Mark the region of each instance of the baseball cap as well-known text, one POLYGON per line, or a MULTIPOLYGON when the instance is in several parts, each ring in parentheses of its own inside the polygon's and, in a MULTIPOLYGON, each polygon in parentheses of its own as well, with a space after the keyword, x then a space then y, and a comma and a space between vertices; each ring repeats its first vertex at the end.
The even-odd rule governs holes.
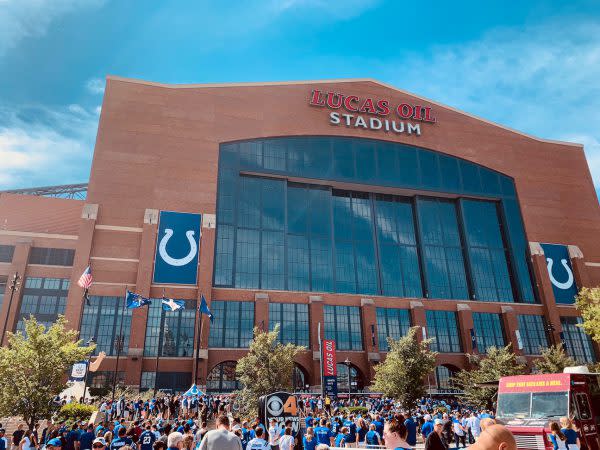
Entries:
POLYGON ((46 445, 48 448, 48 446, 57 447, 61 447, 62 445, 62 441, 58 438, 53 438, 48 441, 46 445))
POLYGON ((242 429, 241 428, 239 425, 237 425, 233 427, 232 431, 234 431, 234 432, 242 429))
POLYGON ((95 444, 99 443, 103 445, 106 445, 105 439, 103 438, 96 438, 95 440, 94 438, 93 444, 95 444))
POLYGON ((444 422, 440 419, 435 419, 434 424, 435 425, 442 425, 443 423, 444 422))

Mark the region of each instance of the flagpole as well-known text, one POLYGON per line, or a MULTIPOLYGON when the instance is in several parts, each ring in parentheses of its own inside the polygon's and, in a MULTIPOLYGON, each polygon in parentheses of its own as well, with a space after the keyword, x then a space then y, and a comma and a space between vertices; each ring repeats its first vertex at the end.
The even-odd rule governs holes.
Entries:
POLYGON ((201 342, 201 338, 203 327, 203 314, 200 310, 200 308, 197 308, 199 319, 199 331, 197 336, 196 345, 195 365, 194 376, 193 384, 196 384, 198 377, 199 359, 199 355, 201 342))
POLYGON ((157 353, 155 363, 155 376, 153 393, 153 397, 156 397, 157 391, 158 370, 160 353, 161 353, 161 340, 162 342, 161 335, 164 337, 164 312, 162 304, 162 300, 166 299, 165 294, 165 290, 163 287, 163 293, 161 301, 160 310, 161 318, 160 322, 161 326, 159 332, 158 340, 157 344, 158 348, 157 349, 157 353))
POLYGON ((119 333, 116 360, 115 368, 113 378, 112 401, 114 403, 115 397, 118 368, 121 351, 122 346, 124 346, 124 340, 122 336, 123 325, 126 306, 127 300, 126 302, 128 286, 126 286, 126 295, 123 301, 123 306, 121 314, 121 318, 120 329, 119 333))

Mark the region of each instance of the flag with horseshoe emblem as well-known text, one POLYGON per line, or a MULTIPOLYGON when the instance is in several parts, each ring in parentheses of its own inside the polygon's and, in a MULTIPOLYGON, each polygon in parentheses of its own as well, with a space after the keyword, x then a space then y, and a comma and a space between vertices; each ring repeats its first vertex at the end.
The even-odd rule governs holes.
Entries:
POLYGON ((567 245, 542 243, 541 246, 544 251, 549 277, 551 282, 556 303, 563 304, 572 304, 578 291, 575 281, 567 245))
POLYGON ((199 248, 201 228, 201 214, 166 211, 160 211, 154 266, 153 283, 196 285, 197 280, 199 248))

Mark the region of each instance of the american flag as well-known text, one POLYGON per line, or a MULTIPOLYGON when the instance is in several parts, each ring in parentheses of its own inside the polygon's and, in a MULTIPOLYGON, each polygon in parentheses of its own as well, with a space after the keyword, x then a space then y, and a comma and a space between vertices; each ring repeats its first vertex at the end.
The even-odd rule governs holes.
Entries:
POLYGON ((83 288, 87 290, 91 286, 93 279, 90 266, 87 266, 87 267, 82 274, 78 281, 78 285, 83 288))

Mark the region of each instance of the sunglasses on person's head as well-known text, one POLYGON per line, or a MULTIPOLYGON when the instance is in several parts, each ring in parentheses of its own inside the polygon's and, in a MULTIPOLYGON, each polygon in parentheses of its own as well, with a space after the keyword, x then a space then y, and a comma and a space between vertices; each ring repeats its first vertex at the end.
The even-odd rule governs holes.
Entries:
POLYGON ((94 445, 93 443, 93 448, 104 448, 104 445, 101 443, 95 443, 94 445))

